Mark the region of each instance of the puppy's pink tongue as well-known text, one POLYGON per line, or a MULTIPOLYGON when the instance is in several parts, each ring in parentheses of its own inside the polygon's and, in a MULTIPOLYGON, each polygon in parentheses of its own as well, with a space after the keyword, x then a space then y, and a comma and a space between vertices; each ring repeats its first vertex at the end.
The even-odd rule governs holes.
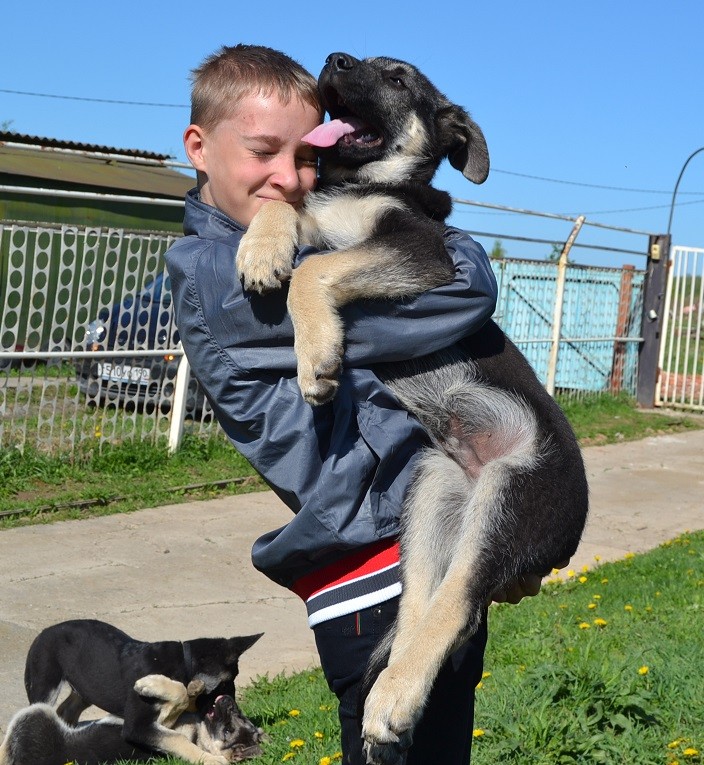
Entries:
POLYGON ((322 124, 306 135, 301 140, 305 143, 314 146, 323 148, 332 146, 343 136, 354 132, 364 127, 365 123, 357 118, 349 117, 351 118, 338 119, 322 124))

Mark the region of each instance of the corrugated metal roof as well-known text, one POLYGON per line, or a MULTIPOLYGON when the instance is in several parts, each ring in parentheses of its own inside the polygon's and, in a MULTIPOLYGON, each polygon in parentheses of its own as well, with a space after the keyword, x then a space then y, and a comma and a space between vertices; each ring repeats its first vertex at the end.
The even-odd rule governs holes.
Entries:
POLYGON ((183 198, 186 191, 195 185, 195 177, 179 172, 159 163, 169 157, 149 153, 39 138, 4 132, 0 132, 0 173, 19 177, 16 185, 34 185, 52 188, 52 182, 61 184, 62 189, 68 184, 164 197, 183 198), (131 158, 155 160, 155 163, 135 163, 131 158), (30 143, 42 146, 42 150, 18 145, 30 143), (57 149, 69 149, 80 153, 65 153, 57 149), (124 161, 115 155, 124 155, 124 161), (110 153, 111 157, 99 156, 110 153))
POLYGON ((122 154, 126 156, 137 157, 159 160, 174 159, 169 155, 161 154, 139 150, 118 148, 45 137, 35 136, 8 131, 0 131, 0 142, 17 143, 39 145, 48 148, 61 148, 79 151, 115 154, 122 154))

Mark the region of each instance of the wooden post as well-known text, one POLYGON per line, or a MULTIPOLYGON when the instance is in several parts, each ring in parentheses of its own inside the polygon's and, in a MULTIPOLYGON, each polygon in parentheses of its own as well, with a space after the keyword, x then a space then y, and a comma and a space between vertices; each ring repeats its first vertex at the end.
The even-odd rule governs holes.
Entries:
MULTIPOLYGON (((619 300, 615 338, 621 338, 627 336, 632 294, 632 285, 634 270, 634 265, 624 265, 622 269, 619 293, 619 300)), ((615 394, 619 393, 622 387, 623 379, 624 362, 628 345, 623 341, 617 339, 614 344, 614 348, 610 381, 610 391, 615 394)))
POLYGON ((552 327, 552 338, 546 380, 546 390, 550 395, 554 396, 556 384, 556 374, 562 326, 562 319, 564 304, 564 293, 569 252, 585 221, 585 216, 581 215, 577 219, 569 236, 563 247, 557 266, 556 293, 552 327))
POLYGON ((643 340, 639 348, 639 364, 636 396, 639 407, 652 408, 655 404, 655 395, 659 372, 658 363, 660 342, 662 338, 663 315, 668 272, 671 237, 667 235, 650 235, 647 264, 644 286, 642 328, 641 332, 643 340))

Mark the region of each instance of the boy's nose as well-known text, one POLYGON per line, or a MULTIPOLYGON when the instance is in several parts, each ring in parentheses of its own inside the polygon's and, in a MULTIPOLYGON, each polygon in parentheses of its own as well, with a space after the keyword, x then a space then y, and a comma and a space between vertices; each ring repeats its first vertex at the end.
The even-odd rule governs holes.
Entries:
POLYGON ((289 159, 281 156, 277 162, 277 166, 271 178, 271 183, 278 186, 287 191, 292 191, 297 190, 300 186, 300 180, 296 164, 295 159, 289 159))

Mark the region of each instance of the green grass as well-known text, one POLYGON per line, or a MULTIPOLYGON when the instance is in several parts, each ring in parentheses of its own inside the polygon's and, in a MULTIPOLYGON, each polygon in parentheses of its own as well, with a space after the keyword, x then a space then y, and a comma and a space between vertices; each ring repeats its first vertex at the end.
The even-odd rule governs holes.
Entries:
MULTIPOLYGON (((473 765, 487 765, 499 762, 514 765, 589 765, 598 763, 639 765, 701 763, 704 750, 704 682, 701 675, 704 652, 704 532, 684 535, 648 553, 574 574, 568 581, 548 583, 537 597, 525 599, 519 606, 503 605, 491 607, 484 677, 476 693, 473 765)), ((285 761, 307 765, 335 762, 340 750, 335 697, 329 692, 319 669, 288 677, 262 678, 242 692, 242 708, 270 736, 258 765, 272 765, 285 761)), ((175 761, 157 760, 158 765, 175 761)))
MULTIPOLYGON (((21 452, 13 448, 0 449, 0 528, 25 524, 128 511, 196 498, 205 498, 266 488, 246 461, 221 436, 206 440, 187 434, 179 453, 170 457, 165 445, 127 439, 116 445, 89 441, 78 455, 47 455, 31 449, 21 452), (232 478, 247 479, 241 484, 217 485, 232 478), (199 489, 183 488, 203 483, 208 485, 199 489)), ((576 401, 567 399, 560 402, 583 445, 611 443, 703 427, 703 418, 639 411, 627 396, 599 395, 576 401)))
POLYGON ((43 522, 129 511, 192 499, 208 498, 228 493, 240 493, 264 488, 264 484, 255 474, 248 462, 223 440, 214 438, 206 441, 193 436, 186 436, 180 450, 174 455, 169 455, 166 445, 158 445, 136 440, 128 440, 116 445, 104 444, 101 449, 86 450, 82 459, 73 461, 66 456, 48 456, 32 450, 19 451, 15 449, 0 450, 0 529, 22 524, 43 522), (241 483, 234 483, 218 486, 218 481, 242 479, 241 483), (196 484, 206 484, 200 488, 190 488, 196 484))

